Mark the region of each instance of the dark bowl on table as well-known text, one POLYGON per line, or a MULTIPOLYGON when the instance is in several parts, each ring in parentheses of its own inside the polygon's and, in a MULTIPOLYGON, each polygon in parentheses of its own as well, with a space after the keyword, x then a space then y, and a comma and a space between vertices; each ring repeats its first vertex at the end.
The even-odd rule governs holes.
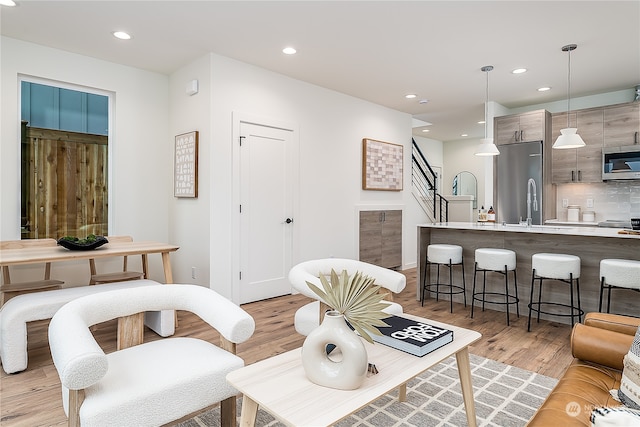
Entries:
POLYGON ((80 240, 71 240, 67 238, 62 238, 57 241, 58 245, 70 250, 84 251, 89 250, 93 250, 109 242, 104 236, 96 236, 95 240, 88 242, 84 242, 80 240))

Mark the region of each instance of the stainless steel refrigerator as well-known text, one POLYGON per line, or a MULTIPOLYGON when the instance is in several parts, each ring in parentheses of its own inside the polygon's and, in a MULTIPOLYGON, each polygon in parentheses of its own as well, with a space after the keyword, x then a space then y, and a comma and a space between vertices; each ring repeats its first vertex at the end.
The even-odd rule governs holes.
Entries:
POLYGON ((543 199, 543 146, 541 140, 503 145, 499 146, 500 153, 496 158, 495 166, 496 170, 496 197, 497 202, 495 208, 497 217, 497 221, 509 224, 517 224, 520 220, 526 221, 529 208, 531 213, 532 224, 542 225, 543 199))

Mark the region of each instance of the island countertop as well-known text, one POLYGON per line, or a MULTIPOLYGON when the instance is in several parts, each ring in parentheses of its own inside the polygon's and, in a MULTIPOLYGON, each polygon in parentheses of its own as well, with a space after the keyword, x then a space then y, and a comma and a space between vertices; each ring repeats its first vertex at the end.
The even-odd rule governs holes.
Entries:
MULTIPOLYGON (((463 248, 464 267, 467 286, 467 305, 471 300, 471 286, 473 282, 475 249, 482 248, 501 248, 513 250, 516 254, 520 314, 527 313, 531 286, 531 256, 536 253, 558 253, 575 255, 581 258, 580 290, 582 307, 586 312, 598 310, 600 286, 599 264, 602 259, 617 259, 640 260, 640 234, 622 234, 618 232, 629 233, 633 231, 614 228, 575 226, 537 225, 530 226, 514 224, 455 222, 418 224, 417 229, 418 284, 415 295, 419 300, 424 280, 429 271, 426 261, 427 248, 429 244, 449 244, 458 245, 463 248)), ((640 316, 640 295, 633 293, 626 294, 621 291, 612 293, 611 311, 615 313, 640 316)), ((498 274, 487 276, 487 292, 499 292, 504 290, 504 277, 498 274)), ((561 284, 545 287, 545 292, 553 300, 561 302, 569 296, 561 284)), ((454 268, 454 283, 462 284, 460 268, 454 268)), ((564 322, 561 318, 542 315, 550 320, 564 322)), ((454 301, 462 303, 462 294, 454 295, 454 301)), ((503 310, 503 307, 493 305, 492 309, 503 310)), ((440 295, 440 299, 446 299, 448 295, 440 295)))
POLYGON ((530 226, 515 224, 508 224, 504 225, 496 223, 464 222, 445 222, 441 223, 433 223, 419 224, 418 227, 466 230, 500 232, 527 233, 549 234, 579 236, 608 237, 628 239, 640 239, 640 232, 633 233, 632 230, 625 229, 598 227, 574 226, 546 225, 534 225, 530 226))

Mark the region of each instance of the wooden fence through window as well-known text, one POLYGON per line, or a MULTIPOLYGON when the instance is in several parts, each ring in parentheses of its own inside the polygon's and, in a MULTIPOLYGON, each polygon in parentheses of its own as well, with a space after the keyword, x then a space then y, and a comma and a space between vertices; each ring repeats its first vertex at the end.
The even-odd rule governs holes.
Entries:
POLYGON ((30 127, 23 123, 22 132, 22 194, 22 238, 58 238, 70 235, 82 238, 89 234, 107 235, 108 191, 108 137, 106 136, 30 127))

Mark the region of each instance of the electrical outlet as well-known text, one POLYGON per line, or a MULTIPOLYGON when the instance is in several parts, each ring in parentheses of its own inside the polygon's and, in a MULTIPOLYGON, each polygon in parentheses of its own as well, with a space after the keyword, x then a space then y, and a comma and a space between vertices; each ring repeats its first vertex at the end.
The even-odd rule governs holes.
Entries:
POLYGON ((197 273, 196 275, 197 271, 196 267, 192 267, 191 275, 192 279, 196 279, 197 273))
POLYGON ((567 199, 562 199, 562 207, 564 208, 568 207, 569 200, 567 199))
POLYGON ((593 199, 587 199, 587 208, 593 208, 594 206, 594 204, 593 199))

